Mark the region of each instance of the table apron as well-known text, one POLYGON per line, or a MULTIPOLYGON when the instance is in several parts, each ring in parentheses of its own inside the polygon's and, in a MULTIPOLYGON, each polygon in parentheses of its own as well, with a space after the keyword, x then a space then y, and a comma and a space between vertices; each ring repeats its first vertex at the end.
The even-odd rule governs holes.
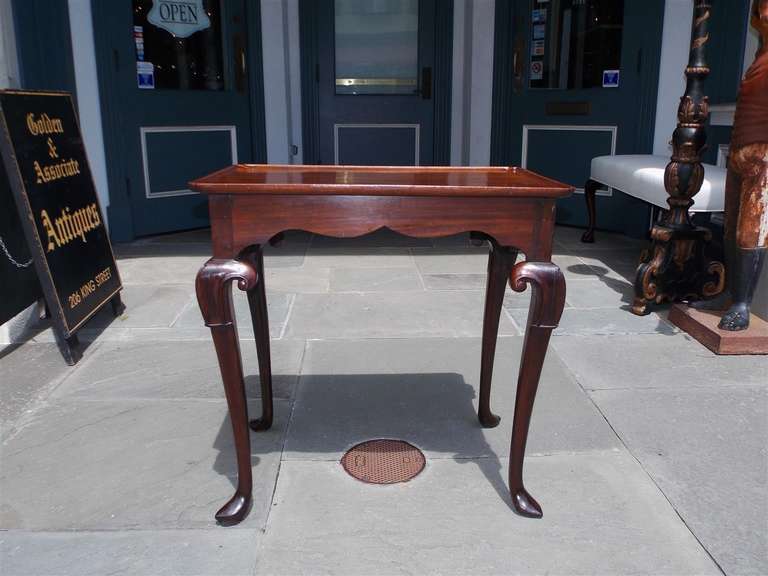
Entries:
POLYGON ((412 237, 424 238, 439 237, 468 232, 481 232, 494 238, 500 245, 514 247, 526 253, 528 260, 549 261, 551 257, 552 237, 555 218, 555 203, 554 199, 485 197, 355 196, 333 195, 211 195, 210 206, 214 258, 237 258, 248 246, 265 244, 276 234, 290 230, 302 230, 323 235, 344 238, 360 236, 384 228, 412 237))

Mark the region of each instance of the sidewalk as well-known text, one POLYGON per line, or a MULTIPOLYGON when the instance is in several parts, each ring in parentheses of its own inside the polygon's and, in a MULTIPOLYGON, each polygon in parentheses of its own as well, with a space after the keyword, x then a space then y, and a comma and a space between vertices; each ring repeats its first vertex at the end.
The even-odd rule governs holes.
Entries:
MULTIPOLYGON (((599 233, 597 245, 581 245, 578 229, 558 228, 555 260, 568 279, 567 310, 550 348, 533 417, 526 464, 526 485, 545 509, 542 521, 514 515, 506 486, 515 385, 529 296, 508 291, 500 329, 491 406, 503 419, 496 429, 482 430, 475 417, 487 248, 470 245, 466 236, 426 242, 383 232, 349 242, 294 233, 265 257, 277 412, 272 431, 251 434, 255 500, 249 517, 235 528, 216 527, 212 513, 232 495, 235 467, 230 427, 212 343, 194 298, 194 275, 211 252, 205 231, 153 238, 116 247, 127 312, 114 321, 106 310, 80 334, 88 346, 78 367, 66 367, 48 330, 37 330, 25 344, 0 351, 0 574, 11 576, 31 574, 337 574, 768 574, 768 357, 718 358, 667 322, 663 312, 639 318, 626 311, 632 297, 631 280, 641 245, 626 238, 599 233), (421 448, 428 458, 425 471, 410 483, 388 486, 365 485, 347 476, 338 461, 350 446, 371 438, 402 438, 421 448)), ((260 409, 256 354, 244 294, 235 294, 247 384, 254 414, 260 409)))

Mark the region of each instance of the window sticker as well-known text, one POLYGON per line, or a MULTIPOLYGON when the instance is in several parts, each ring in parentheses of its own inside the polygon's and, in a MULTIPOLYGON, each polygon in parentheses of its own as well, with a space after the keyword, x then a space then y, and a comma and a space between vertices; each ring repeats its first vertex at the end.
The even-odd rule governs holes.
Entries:
POLYGON ((137 61, 137 81, 139 89, 155 89, 154 65, 151 62, 137 61))
POLYGON ((620 84, 620 70, 603 70, 603 88, 618 88, 620 84))
POLYGON ((545 40, 534 40, 532 44, 532 56, 545 56, 545 40))
POLYGON ((547 22, 547 7, 542 9, 534 9, 532 12, 532 21, 534 24, 543 23, 547 22))
POLYGON ((542 24, 537 24, 533 26, 533 39, 536 40, 544 39, 546 34, 546 25, 542 24))
POLYGON ((144 49, 144 43, 143 26, 134 26, 134 37, 137 57, 137 61, 144 61, 145 54, 144 49))
POLYGON ((541 80, 543 77, 543 61, 536 60, 531 62, 530 77, 531 80, 541 80))

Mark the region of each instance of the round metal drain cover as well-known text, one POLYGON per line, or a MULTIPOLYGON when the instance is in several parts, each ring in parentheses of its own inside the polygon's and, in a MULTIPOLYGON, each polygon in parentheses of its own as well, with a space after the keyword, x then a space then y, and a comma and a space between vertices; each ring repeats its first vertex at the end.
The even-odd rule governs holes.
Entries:
POLYGON ((341 464, 348 473, 355 478, 367 483, 378 484, 389 484, 406 482, 414 478, 424 469, 426 460, 424 455, 419 449, 404 441, 398 440, 378 439, 364 442, 355 446, 345 453, 341 460, 341 464))

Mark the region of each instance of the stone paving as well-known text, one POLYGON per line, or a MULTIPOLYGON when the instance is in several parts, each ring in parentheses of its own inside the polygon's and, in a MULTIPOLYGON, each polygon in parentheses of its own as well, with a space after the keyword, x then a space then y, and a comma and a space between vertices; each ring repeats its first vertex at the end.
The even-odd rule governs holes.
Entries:
MULTIPOLYGON (((235 468, 229 423, 212 343, 198 313, 193 286, 195 273, 211 251, 206 231, 158 237, 116 247, 128 311, 115 321, 104 312, 84 329, 85 357, 75 369, 65 366, 45 325, 32 328, 23 343, 0 350, 0 571, 3 575, 190 574, 469 574, 768 574, 768 357, 719 358, 667 323, 664 310, 640 319, 627 312, 639 242, 601 233, 595 246, 579 243, 580 230, 558 228, 555 258, 568 280, 567 308, 546 361, 529 441, 525 483, 545 508, 542 521, 514 515, 506 488, 507 459, 518 365, 529 295, 507 292, 501 324, 491 405, 503 418, 499 428, 484 431, 475 418, 487 249, 462 236, 432 241, 410 239, 382 232, 349 242, 294 233, 265 257, 276 391, 276 422, 269 432, 252 434, 254 505, 250 516, 236 528, 216 527, 212 514, 232 493, 235 468), (410 483, 379 487, 354 481, 338 464, 343 451, 361 441, 377 437, 402 438, 421 448, 427 456, 426 470, 410 483)), ((259 411, 258 370, 244 296, 235 295, 251 410, 259 411)))

